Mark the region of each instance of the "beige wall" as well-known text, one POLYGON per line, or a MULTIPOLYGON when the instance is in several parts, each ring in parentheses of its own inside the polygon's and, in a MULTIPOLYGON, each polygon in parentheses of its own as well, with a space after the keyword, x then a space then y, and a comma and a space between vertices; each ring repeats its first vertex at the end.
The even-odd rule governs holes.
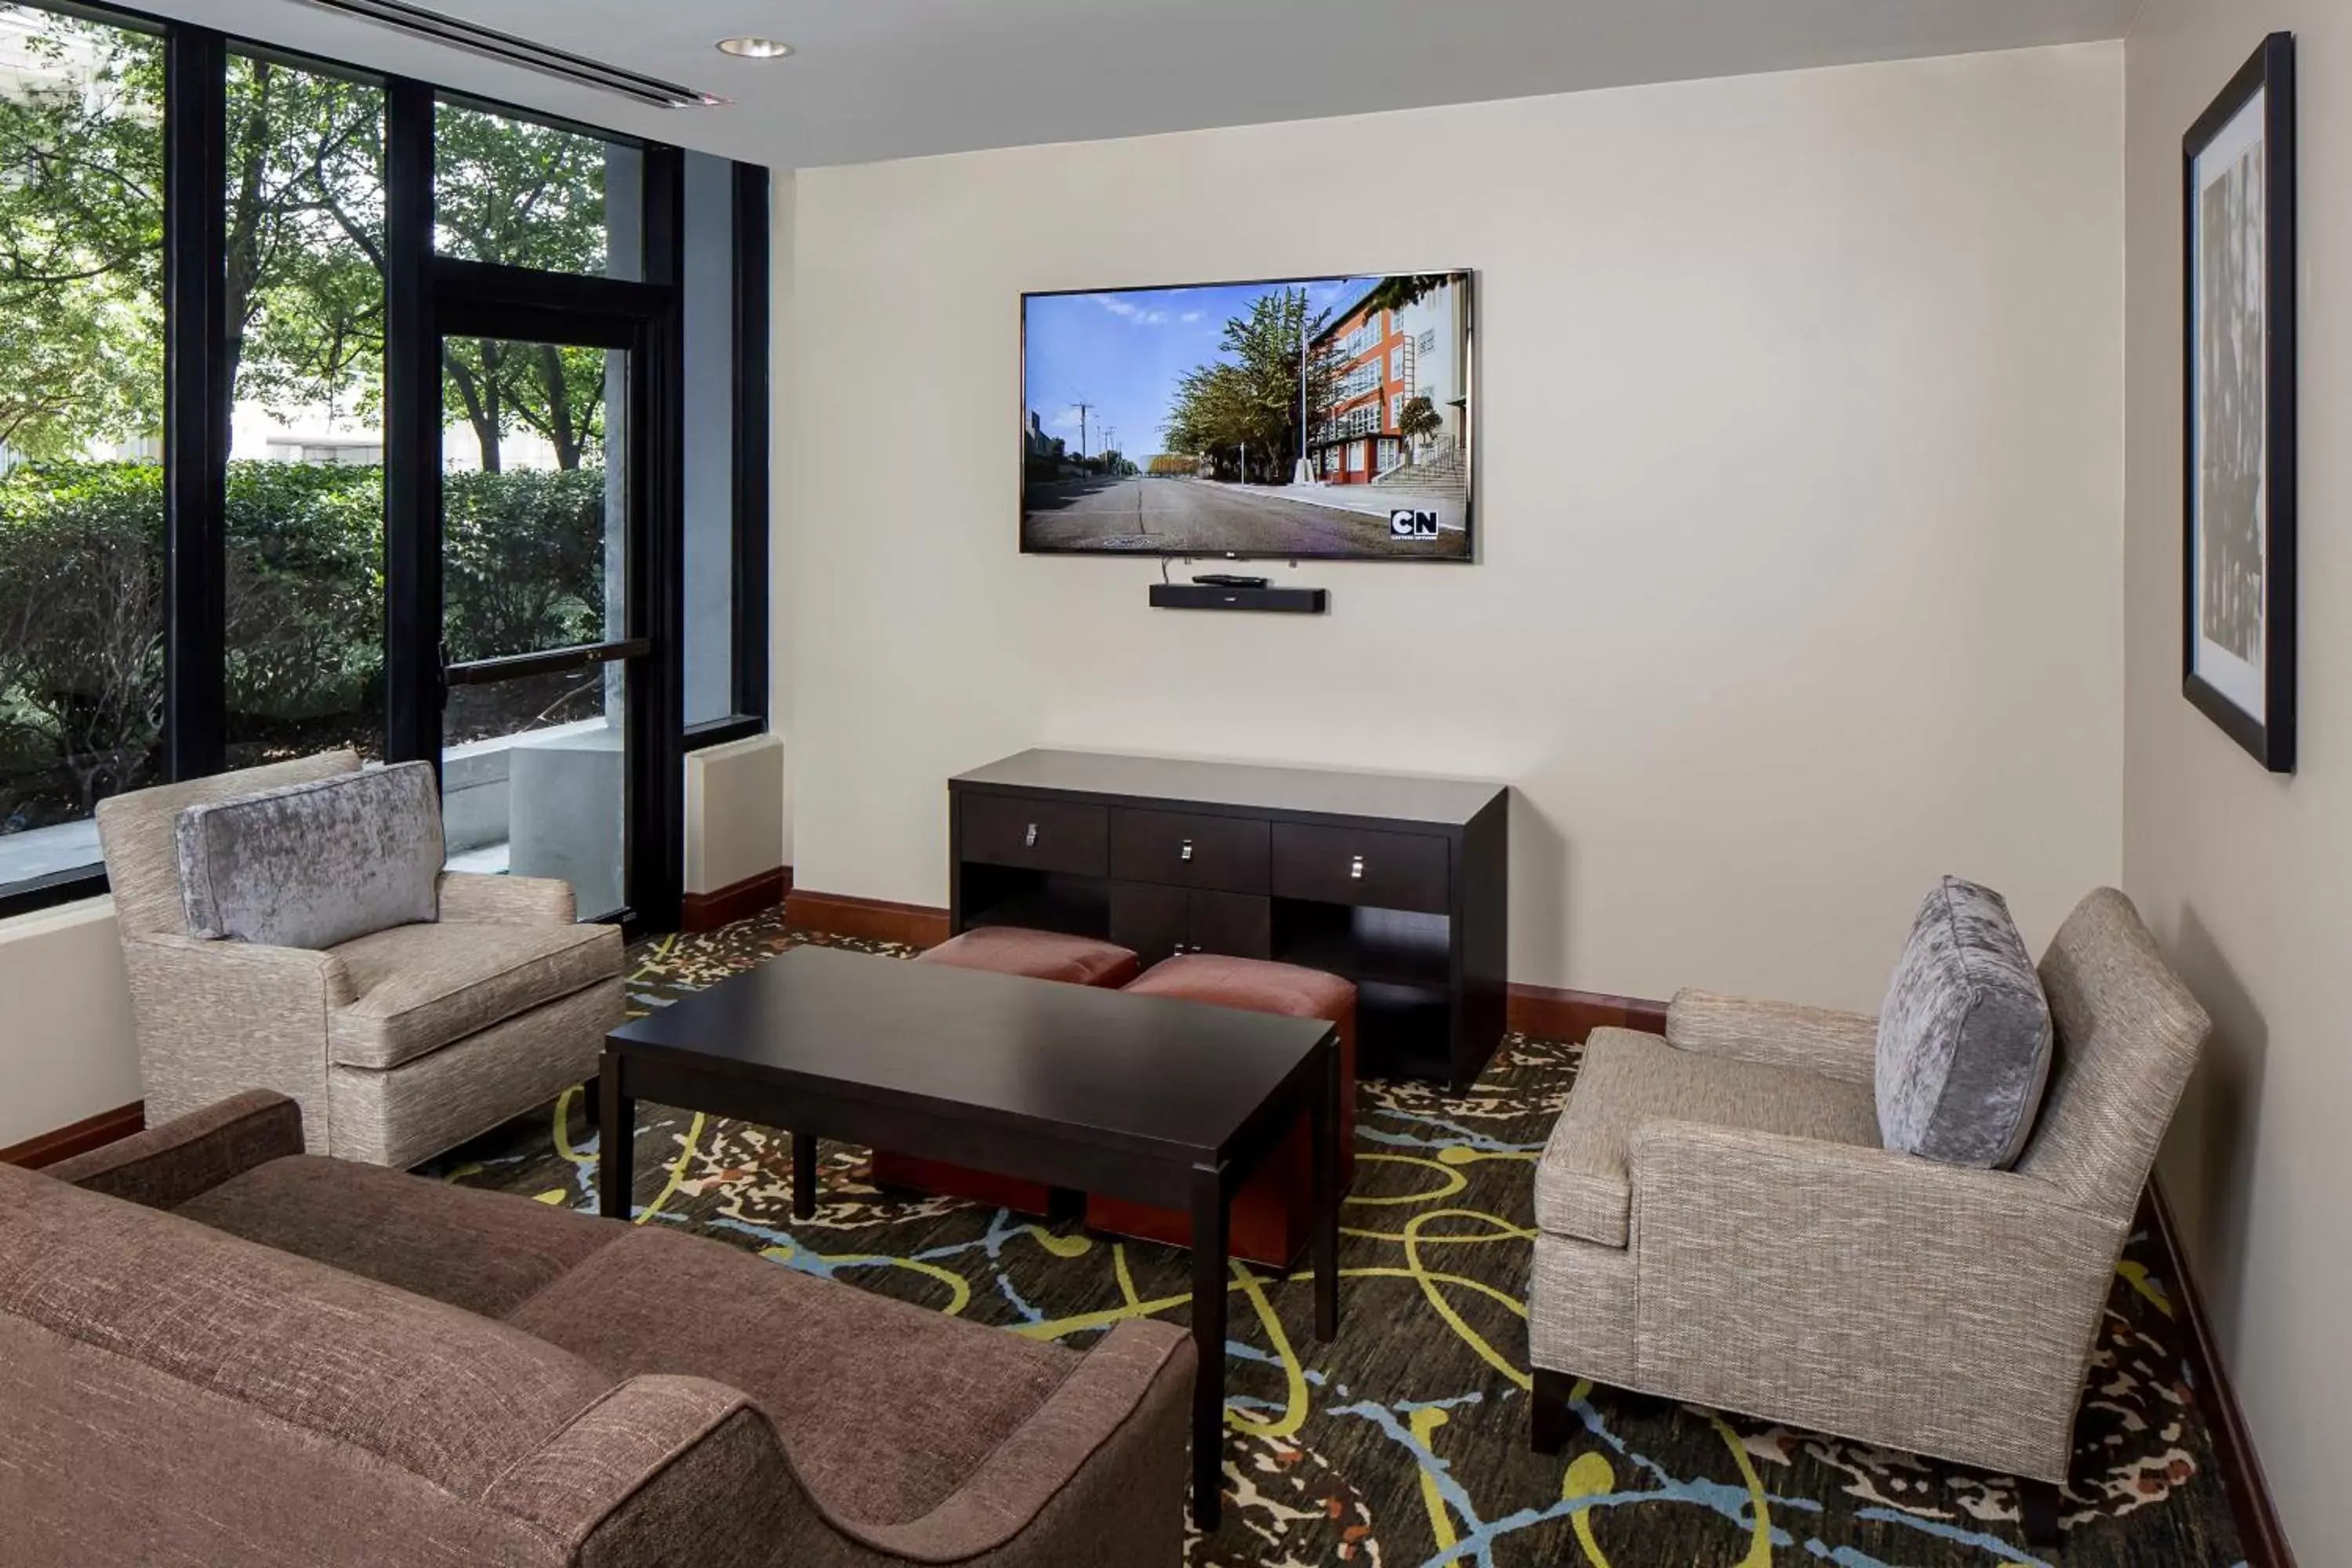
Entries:
POLYGON ((2352 158, 2352 12, 2336 0, 2149 0, 2128 44, 2128 321, 2125 883, 2216 1020, 2218 1034, 2160 1165, 2290 1533, 2305 1563, 2352 1563, 2352 1508, 2335 1461, 2352 1447, 2352 1363, 2343 1352, 2340 1304, 2352 1295, 2352 1233, 2341 1154, 2352 1119, 2352 1029, 2341 979, 2352 931, 2352 626, 2336 609, 2352 592, 2346 431, 2352 406, 2352 316, 2338 285, 2352 263, 2352 211, 2342 199, 2352 158), (2182 699, 2179 690, 2182 364, 2181 361, 2180 137, 2271 28, 2300 31, 2302 202, 2301 770, 2294 779, 2273 778, 2182 699))
POLYGON ((803 172, 796 182, 793 441, 784 543, 799 886, 929 904, 945 901, 945 777, 1034 743, 1493 776, 1514 784, 1514 978, 1657 996, 1693 982, 1874 1007, 1921 890, 1948 869, 2002 886, 2034 938, 2120 865, 2121 47, 2105 45, 1694 83, 1347 119, 803 172), (1149 612, 1152 563, 1016 554, 1018 293, 1023 290, 1468 264, 1481 270, 1479 566, 1317 565, 1273 574, 1333 589, 1332 614, 1316 618, 1149 612))
POLYGON ((0 1148, 140 1100, 142 1094, 128 990, 121 961, 110 900, 100 899, 0 921, 0 1148))

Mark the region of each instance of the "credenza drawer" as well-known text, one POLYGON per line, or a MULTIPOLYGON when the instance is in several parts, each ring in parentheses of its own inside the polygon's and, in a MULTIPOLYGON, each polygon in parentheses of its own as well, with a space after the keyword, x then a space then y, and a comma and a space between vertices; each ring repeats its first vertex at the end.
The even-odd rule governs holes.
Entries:
POLYGON ((1435 836, 1280 823, 1273 825, 1271 842, 1272 890, 1276 897, 1438 913, 1449 911, 1448 840, 1435 836))
POLYGON ((977 794, 963 795, 959 805, 961 858, 968 861, 1082 875, 1104 875, 1108 862, 1108 807, 1073 802, 977 794))
POLYGON ((1109 813, 1109 874, 1119 879, 1246 893, 1265 893, 1269 884, 1269 824, 1264 820, 1120 808, 1109 813))

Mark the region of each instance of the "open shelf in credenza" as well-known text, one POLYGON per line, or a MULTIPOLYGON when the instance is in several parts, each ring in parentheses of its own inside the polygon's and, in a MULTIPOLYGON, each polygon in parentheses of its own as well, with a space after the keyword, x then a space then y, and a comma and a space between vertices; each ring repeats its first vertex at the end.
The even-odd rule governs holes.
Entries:
POLYGON ((1012 926, 1101 939, 1108 935, 1109 885, 1107 878, 1036 871, 1024 868, 969 865, 964 868, 959 911, 961 930, 980 926, 1012 926))
POLYGON ((1338 974, 1353 982, 1443 991, 1450 982, 1452 938, 1451 921, 1445 915, 1276 899, 1272 907, 1272 956, 1276 961, 1338 974))

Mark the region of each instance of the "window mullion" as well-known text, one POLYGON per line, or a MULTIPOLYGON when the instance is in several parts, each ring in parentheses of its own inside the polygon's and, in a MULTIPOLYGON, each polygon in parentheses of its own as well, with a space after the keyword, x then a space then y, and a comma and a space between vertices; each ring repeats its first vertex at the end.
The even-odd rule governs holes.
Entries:
POLYGON ((231 390, 227 385, 225 196, 226 163, 226 47, 223 36, 208 28, 174 25, 167 36, 165 58, 164 235, 165 364, 165 660, 163 742, 167 776, 182 780, 218 772, 223 767, 226 694, 226 570, 225 514, 231 390))

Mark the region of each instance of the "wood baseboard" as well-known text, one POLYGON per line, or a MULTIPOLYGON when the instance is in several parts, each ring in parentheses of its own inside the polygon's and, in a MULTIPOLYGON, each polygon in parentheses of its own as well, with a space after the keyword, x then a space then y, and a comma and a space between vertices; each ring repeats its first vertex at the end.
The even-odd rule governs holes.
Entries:
POLYGON ((1514 983, 1507 989, 1507 1025, 1511 1030, 1543 1039, 1583 1042, 1595 1028, 1608 1026, 1664 1034, 1668 1005, 1650 1000, 1514 983))
POLYGON ((709 893, 686 893, 681 898, 680 930, 689 933, 704 933, 784 904, 792 889, 792 868, 782 867, 744 879, 709 893))
POLYGON ((2294 1557, 2284 1532, 2241 1406, 2221 1355, 2211 1324, 2179 1241, 2178 1226, 2159 1184, 2152 1176, 2147 1193, 2158 1237, 2171 1261, 2170 1285, 2189 1335, 2187 1356, 2236 1522, 2247 1568, 2294 1568, 2294 1557))
POLYGON ((786 922, 789 927, 850 938, 906 943, 928 949, 946 941, 950 933, 950 912, 942 908, 793 889, 785 900, 786 922))
POLYGON ((144 1130, 143 1100, 105 1111, 0 1150, 0 1163, 29 1168, 40 1168, 68 1159, 144 1130))

